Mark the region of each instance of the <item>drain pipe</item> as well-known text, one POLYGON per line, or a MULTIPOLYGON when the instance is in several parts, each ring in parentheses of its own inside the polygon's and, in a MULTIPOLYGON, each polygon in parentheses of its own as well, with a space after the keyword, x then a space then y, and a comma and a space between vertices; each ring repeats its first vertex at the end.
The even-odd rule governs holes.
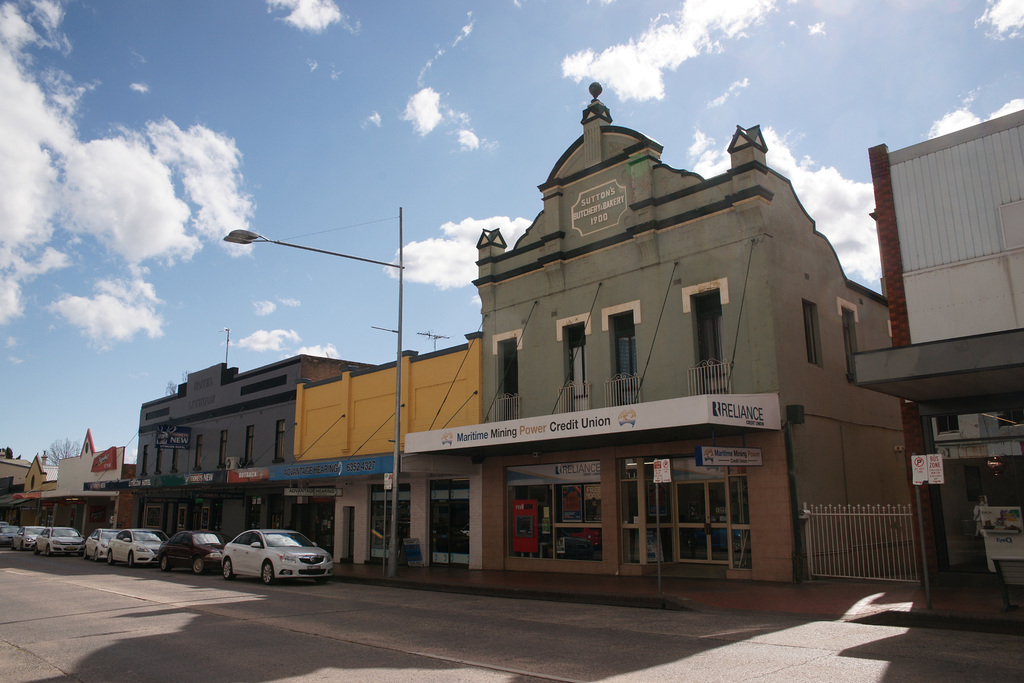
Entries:
POLYGON ((797 424, 804 424, 805 420, 804 406, 799 404, 786 405, 786 420, 784 424, 784 433, 788 472, 792 528, 794 541, 793 568, 794 579, 798 583, 803 581, 803 549, 802 536, 800 528, 800 508, 798 502, 796 487, 795 460, 793 444, 792 425, 797 424))

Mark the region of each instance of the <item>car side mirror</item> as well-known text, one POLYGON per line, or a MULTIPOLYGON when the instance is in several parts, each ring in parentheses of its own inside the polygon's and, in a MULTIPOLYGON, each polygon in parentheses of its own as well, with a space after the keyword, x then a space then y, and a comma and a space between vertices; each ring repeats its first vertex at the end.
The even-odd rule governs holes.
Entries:
POLYGON ((259 541, 255 541, 250 544, 250 548, 257 549, 262 549, 262 545, 259 541))

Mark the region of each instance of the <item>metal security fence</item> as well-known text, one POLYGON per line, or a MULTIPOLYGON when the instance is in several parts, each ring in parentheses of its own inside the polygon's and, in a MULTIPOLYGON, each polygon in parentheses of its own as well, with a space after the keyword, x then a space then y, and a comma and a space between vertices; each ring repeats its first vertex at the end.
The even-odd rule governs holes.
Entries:
POLYGON ((915 582, 919 580, 919 566, 915 551, 912 514, 910 505, 821 505, 809 506, 805 503, 804 512, 809 572, 810 578, 823 577, 869 579, 915 582))

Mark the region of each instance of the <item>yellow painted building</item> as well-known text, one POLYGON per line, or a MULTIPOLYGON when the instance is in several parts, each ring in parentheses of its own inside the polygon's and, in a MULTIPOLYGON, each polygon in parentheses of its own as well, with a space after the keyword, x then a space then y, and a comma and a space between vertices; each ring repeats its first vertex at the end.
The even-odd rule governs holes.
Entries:
MULTIPOLYGON (((416 561, 417 547, 424 563, 479 565, 479 549, 471 547, 469 532, 472 518, 480 515, 479 466, 460 458, 422 458, 404 451, 405 433, 459 427, 483 421, 481 390, 481 333, 467 335, 467 344, 422 355, 403 355, 401 429, 402 463, 399 479, 399 538, 419 541, 406 544, 405 559, 416 561)), ((297 463, 340 462, 339 491, 333 500, 333 514, 335 558, 358 563, 383 559, 390 497, 385 495, 382 471, 392 471, 386 460, 394 454, 395 363, 345 372, 341 376, 316 382, 300 382, 297 387, 296 404, 295 459, 297 463), (362 466, 373 474, 360 475, 362 466)))

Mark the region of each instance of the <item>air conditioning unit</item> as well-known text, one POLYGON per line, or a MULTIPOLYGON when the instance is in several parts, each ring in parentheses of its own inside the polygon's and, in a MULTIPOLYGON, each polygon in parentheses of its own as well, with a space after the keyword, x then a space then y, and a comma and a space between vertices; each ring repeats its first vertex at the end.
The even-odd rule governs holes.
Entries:
POLYGON ((230 470, 234 470, 239 469, 240 465, 240 459, 235 457, 227 457, 225 463, 226 461, 226 469, 230 470))

